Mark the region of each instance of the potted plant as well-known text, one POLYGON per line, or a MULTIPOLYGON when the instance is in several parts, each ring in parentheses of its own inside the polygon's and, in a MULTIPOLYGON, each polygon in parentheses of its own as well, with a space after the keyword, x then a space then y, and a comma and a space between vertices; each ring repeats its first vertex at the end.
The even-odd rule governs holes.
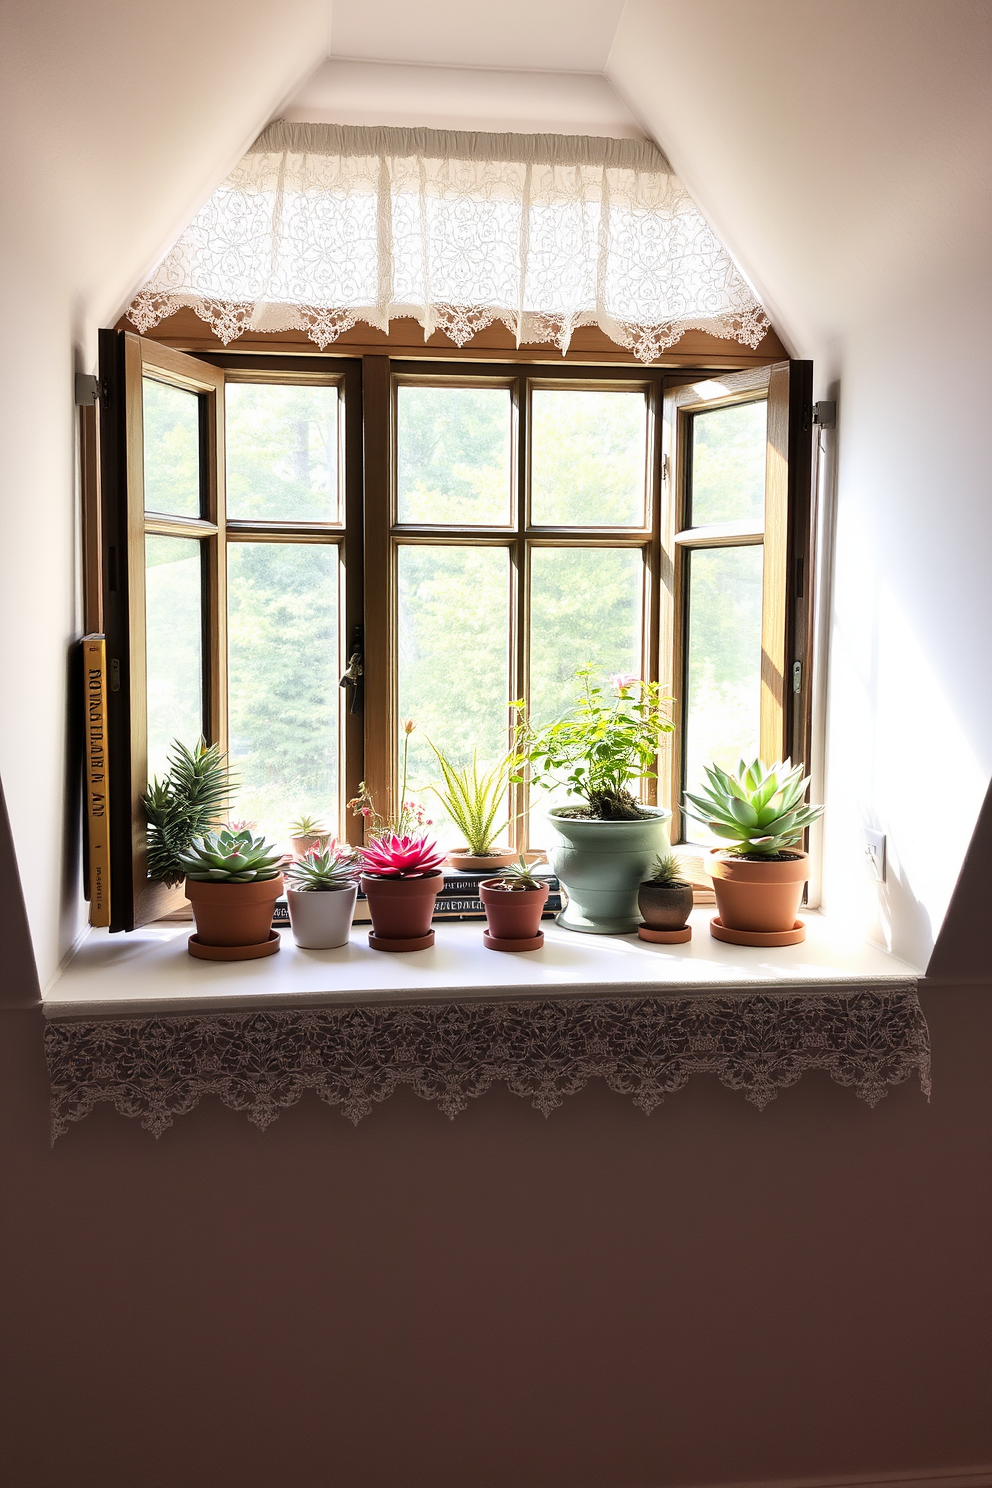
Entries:
POLYGON ((711 920, 711 932, 716 938, 736 944, 764 946, 795 944, 805 940, 805 927, 796 917, 808 874, 808 855, 799 847, 804 829, 821 815, 824 807, 803 804, 810 780, 788 760, 767 766, 758 758, 748 765, 741 759, 734 775, 713 764, 705 768, 707 784, 700 795, 687 794, 686 813, 707 826, 725 845, 710 851, 708 869, 712 878, 718 914, 711 920))
POLYGON ((148 821, 147 856, 149 878, 172 887, 178 886, 186 875, 181 855, 225 816, 235 783, 230 776, 226 757, 216 744, 208 746, 201 739, 192 750, 178 740, 173 742, 168 759, 168 771, 163 779, 153 778, 142 801, 148 821))
POLYGON ((535 875, 521 853, 518 861, 509 865, 496 877, 485 880, 480 884, 480 894, 486 913, 488 931, 483 934, 484 944, 490 949, 502 951, 528 951, 538 949, 544 944, 544 936, 540 928, 542 913, 549 894, 549 886, 535 875))
POLYGON ((273 907, 284 886, 281 871, 285 856, 271 843, 247 830, 220 829, 197 840, 181 856, 187 898, 191 901, 197 928, 187 944, 190 954, 201 959, 222 960, 252 959, 272 954, 280 949, 279 933, 272 928, 273 907))
POLYGON ((445 858, 434 840, 425 835, 413 837, 391 833, 374 839, 361 849, 363 871, 361 886, 367 900, 373 929, 369 932, 369 943, 374 949, 390 951, 412 951, 426 949, 435 942, 431 921, 437 894, 443 882, 442 868, 445 858))
POLYGON ((524 719, 516 727, 515 780, 522 780, 525 765, 535 783, 566 784, 580 803, 552 808, 547 817, 562 841, 548 855, 554 871, 568 891, 569 903, 556 919, 561 926, 588 933, 613 934, 632 933, 638 929, 637 889, 657 856, 668 849, 669 809, 640 804, 629 787, 637 781, 654 778, 662 736, 674 729, 668 714, 670 702, 660 685, 625 675, 612 677, 610 692, 592 681, 593 670, 587 666, 577 673, 583 684, 580 699, 565 716, 536 730, 524 719))
POLYGON ((637 932, 641 939, 652 942, 674 944, 687 942, 691 939, 692 929, 687 923, 693 904, 693 886, 681 877, 682 865, 676 857, 668 853, 659 855, 649 876, 640 883, 638 894, 638 906, 643 920, 637 932))
POLYGON ((319 818, 304 814, 290 824, 289 828, 294 858, 299 860, 315 848, 325 848, 331 836, 330 831, 319 818))
POLYGON ((358 856, 354 849, 332 841, 325 846, 315 846, 287 869, 286 894, 291 928, 296 944, 302 948, 323 949, 339 947, 348 943, 358 889, 358 856))
POLYGON ((444 783, 443 788, 429 787, 441 801, 464 838, 465 845, 447 853, 449 865, 461 872, 485 872, 504 868, 513 861, 514 852, 494 849, 494 844, 506 823, 495 824, 508 788, 510 757, 505 758, 490 770, 480 775, 476 750, 473 754, 471 765, 460 769, 431 741, 427 740, 437 759, 444 783))

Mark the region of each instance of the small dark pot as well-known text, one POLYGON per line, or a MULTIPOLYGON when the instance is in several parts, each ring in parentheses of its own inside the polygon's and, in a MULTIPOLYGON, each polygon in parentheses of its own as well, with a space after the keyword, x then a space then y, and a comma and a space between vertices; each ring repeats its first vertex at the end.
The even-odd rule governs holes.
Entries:
POLYGON ((485 908, 490 938, 502 941, 535 940, 540 934, 540 922, 549 891, 547 883, 535 889, 507 890, 497 886, 499 879, 481 881, 480 894, 485 908))
POLYGON ((638 892, 638 906, 644 923, 649 929, 661 931, 674 931, 682 929, 686 924, 693 905, 693 891, 690 884, 681 882, 666 884, 641 882, 638 892))
POLYGON ((390 878, 362 875, 361 888, 367 899, 373 929, 369 936, 369 943, 374 949, 400 951, 424 950, 434 943, 434 934, 431 925, 437 894, 443 883, 443 873, 435 873, 407 878, 390 878))

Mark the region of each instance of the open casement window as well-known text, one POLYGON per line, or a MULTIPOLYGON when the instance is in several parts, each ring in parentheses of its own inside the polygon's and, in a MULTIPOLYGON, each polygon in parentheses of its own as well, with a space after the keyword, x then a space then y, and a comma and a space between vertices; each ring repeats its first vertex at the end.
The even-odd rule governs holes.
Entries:
POLYGON ((677 708, 667 792, 673 809, 673 842, 706 843, 706 830, 681 812, 683 793, 701 784, 703 767, 712 761, 732 769, 740 758, 809 760, 811 520, 810 489, 812 363, 796 361, 713 378, 673 389, 665 398, 661 653, 669 655, 677 708))
POLYGON ((111 930, 128 930, 181 907, 184 895, 147 877, 147 831, 141 800, 150 777, 164 774, 174 740, 193 748, 200 737, 228 751, 239 788, 233 812, 267 834, 283 837, 290 814, 321 812, 342 836, 344 795, 356 784, 339 769, 345 733, 353 734, 361 719, 346 717, 346 695, 340 687, 345 636, 361 618, 360 470, 344 479, 345 401, 356 442, 361 423, 356 364, 302 359, 290 370, 278 359, 261 359, 251 368, 224 369, 122 331, 101 332, 101 458, 104 628, 107 640, 111 839, 111 930))

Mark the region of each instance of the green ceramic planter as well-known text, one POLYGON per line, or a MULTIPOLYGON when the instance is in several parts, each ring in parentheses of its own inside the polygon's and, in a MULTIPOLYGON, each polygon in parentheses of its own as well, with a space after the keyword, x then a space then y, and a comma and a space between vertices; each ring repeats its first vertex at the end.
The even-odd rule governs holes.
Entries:
POLYGON ((549 811, 547 819, 562 840, 548 854, 551 865, 568 892, 568 904, 556 918, 563 928, 594 934, 634 934, 639 926, 638 890, 659 855, 670 851, 669 835, 670 811, 664 808, 645 807, 650 816, 634 821, 609 821, 583 820, 560 816, 556 808, 549 811))

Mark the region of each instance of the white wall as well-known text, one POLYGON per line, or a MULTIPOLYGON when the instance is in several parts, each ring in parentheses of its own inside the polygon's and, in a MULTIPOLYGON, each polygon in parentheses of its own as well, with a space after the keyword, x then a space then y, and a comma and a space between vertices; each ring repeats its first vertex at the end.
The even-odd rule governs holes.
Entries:
POLYGON ((992 631, 992 520, 987 427, 992 398, 989 159, 992 136, 992 6, 967 0, 830 0, 629 0, 608 65, 608 77, 659 143, 754 282, 794 354, 815 359, 818 396, 837 396, 835 566, 829 612, 828 700, 825 737, 824 901, 918 964, 926 964, 992 771, 992 696, 988 684, 988 638, 992 631), (867 823, 887 833, 889 881, 878 891, 864 870, 861 830, 867 823))
POLYGON ((61 0, 6 0, 0 44, 0 116, 4 136, 0 189, 5 228, 0 245, 0 331, 3 347, 0 411, 0 628, 5 638, 0 762, 42 983, 48 980, 80 927, 77 857, 63 826, 67 815, 66 672, 70 644, 80 631, 72 370, 95 370, 95 332, 112 323, 159 256, 273 111, 325 53, 328 30, 327 0, 212 0, 211 5, 175 0, 165 15, 157 0, 125 0, 82 6, 61 0))

